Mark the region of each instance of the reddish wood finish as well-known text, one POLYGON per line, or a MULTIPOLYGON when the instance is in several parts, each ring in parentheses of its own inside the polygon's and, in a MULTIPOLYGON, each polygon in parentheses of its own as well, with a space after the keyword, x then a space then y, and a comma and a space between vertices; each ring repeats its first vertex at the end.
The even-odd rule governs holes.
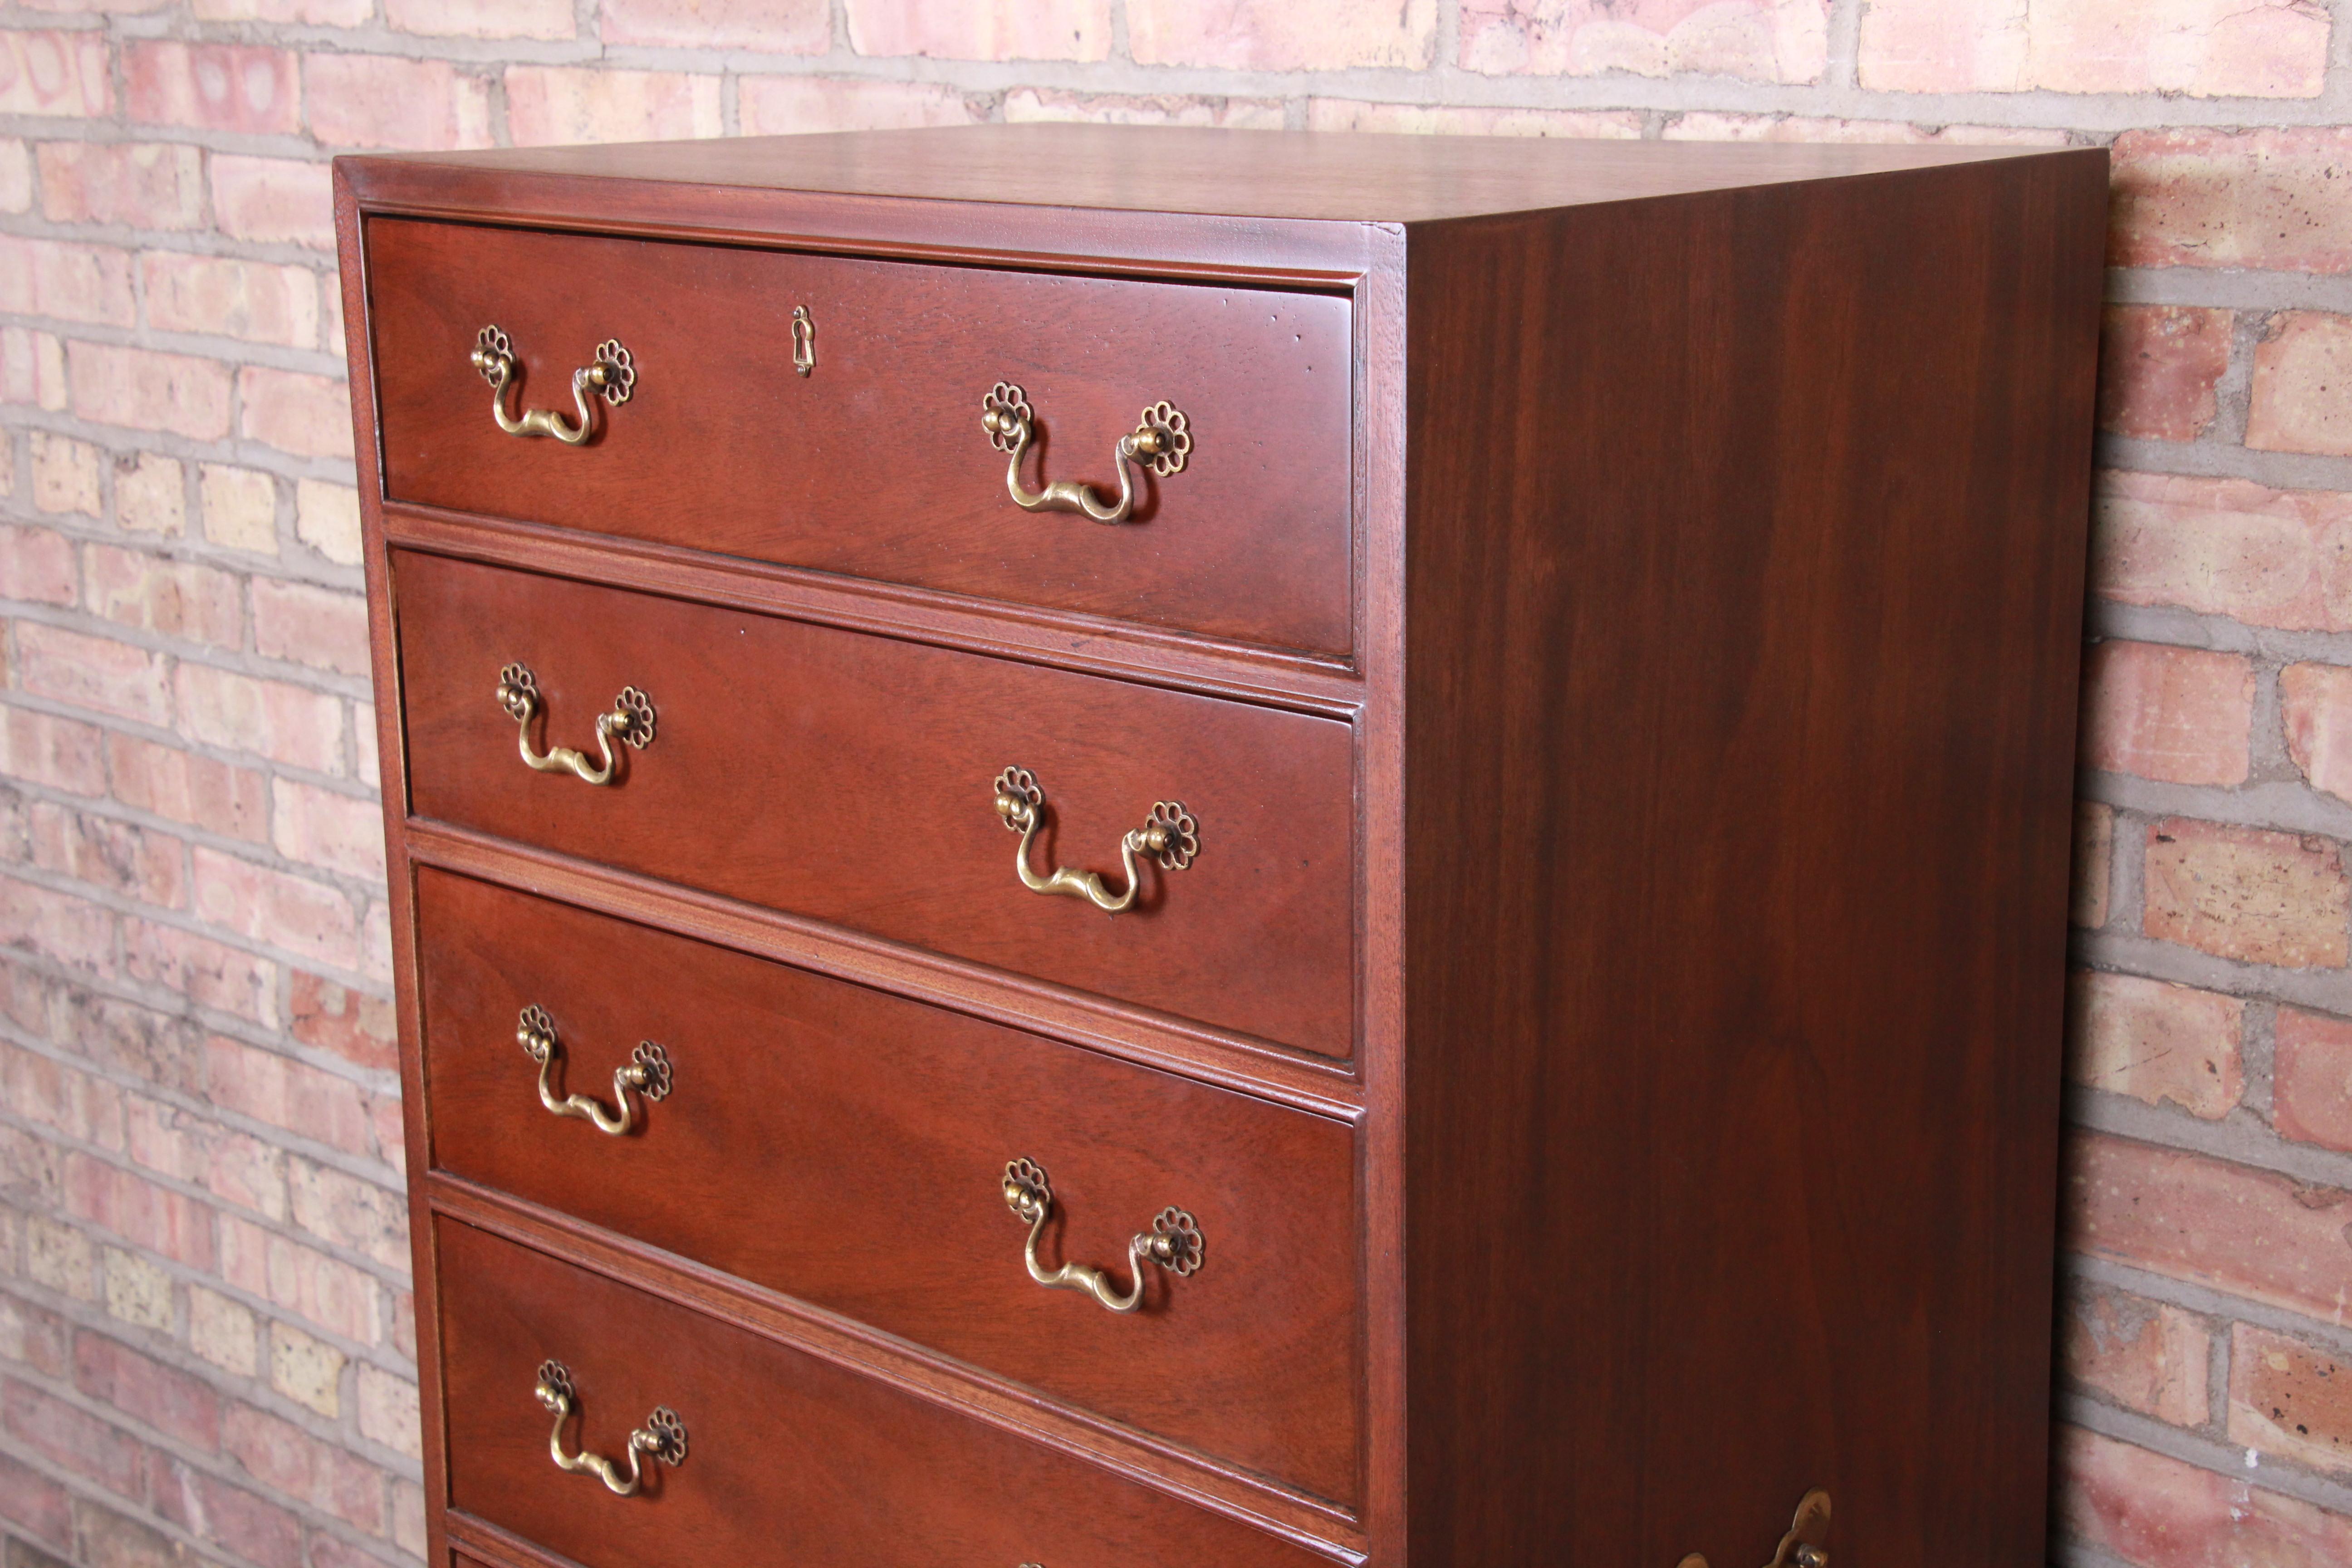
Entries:
POLYGON ((638 1568, 658 1563, 791 1563, 809 1568, 901 1568, 909 1563, 1168 1564, 1213 1561, 1236 1568, 1306 1568, 1320 1560, 1265 1535, 1109 1476, 802 1352, 709 1322, 690 1311, 459 1224, 437 1225, 451 1503, 593 1568, 638 1568), (547 1453, 551 1420, 531 1397, 537 1366, 547 1356, 563 1360, 576 1380, 579 1411, 566 1439, 613 1458, 657 1404, 675 1408, 688 1430, 688 1454, 677 1468, 658 1467, 644 1495, 615 1498, 593 1478, 560 1471, 547 1453))
POLYGON ((1341 655, 1350 647, 1349 315, 1344 296, 950 268, 386 219, 367 226, 375 358, 389 496, 754 558, 1341 655), (1135 522, 1108 527, 1068 513, 1024 513, 1006 495, 1005 463, 980 426, 981 399, 1000 381, 1024 386, 1040 433, 1024 482, 1076 479, 1117 496, 1113 447, 1148 405, 1166 399, 1187 415, 1195 446, 1181 473, 1144 481, 1135 522), (481 327, 495 323, 509 333, 526 376, 509 405, 572 408, 568 378, 603 339, 617 338, 634 355, 638 384, 584 447, 506 436, 491 418, 488 387, 467 359, 481 327), (818 365, 806 379, 791 369, 793 307, 810 309, 818 365))
POLYGON ((1344 1504, 1360 1495, 1358 1264, 1352 1139, 1345 1126, 951 1014, 443 873, 425 872, 417 884, 425 1076, 437 1107, 434 1165, 712 1265, 1344 1504), (1029 1280, 1021 1258, 1026 1228, 1004 1205, 998 1184, 1007 1160, 1032 1157, 1050 1172, 1058 1216, 1041 1258, 1091 1262, 1125 1284, 1128 1238, 1171 1204, 1194 1215, 1206 1238, 1203 1268, 1187 1279, 1149 1268, 1145 1309, 1125 1316, 1029 1280), (515 1042, 517 1014, 534 1004, 551 1014, 562 1042, 562 1089, 612 1102, 611 1077, 641 1038, 661 1041, 675 1066, 676 1088, 629 1136, 611 1137, 541 1107, 535 1065, 515 1042))
POLYGON ((1351 763, 1348 727, 1329 721, 404 552, 396 558, 411 793, 415 811, 1338 1057, 1352 1050, 1351 763), (1118 885, 1118 842, 1160 800, 1181 801, 1201 822, 1200 857, 1181 873, 1149 868, 1139 909, 1109 918, 1082 900, 1027 891, 1013 865, 1017 840, 993 811, 992 780, 1008 763, 1034 770, 1053 816, 1032 861, 1101 870, 1118 885), (657 737, 609 788, 529 770, 516 753, 517 729, 491 697, 501 665, 518 658, 535 670, 545 704, 533 742, 593 748, 593 720, 626 684, 645 689, 657 710, 657 737))

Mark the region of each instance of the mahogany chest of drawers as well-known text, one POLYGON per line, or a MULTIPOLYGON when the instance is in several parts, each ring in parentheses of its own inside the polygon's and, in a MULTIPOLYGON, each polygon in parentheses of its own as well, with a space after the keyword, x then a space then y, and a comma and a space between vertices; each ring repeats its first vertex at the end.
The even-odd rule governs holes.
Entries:
POLYGON ((342 160, 335 166, 391 862, 434 1568, 793 1564, 797 1568, 1508 1568, 2030 1563, 2041 1552, 2070 784, 2106 161, 2102 152, 1515 142, 1045 127, 342 160))

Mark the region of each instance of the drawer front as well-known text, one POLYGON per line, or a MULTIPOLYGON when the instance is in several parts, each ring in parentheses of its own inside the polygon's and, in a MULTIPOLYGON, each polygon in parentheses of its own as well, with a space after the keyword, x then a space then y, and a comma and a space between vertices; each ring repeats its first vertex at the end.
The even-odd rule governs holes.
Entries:
POLYGON ((770 251, 378 218, 368 222, 367 268, 385 486, 391 498, 552 523, 979 596, 1133 620, 1260 644, 1335 653, 1350 647, 1350 306, 1339 296, 843 259, 770 251), (1005 460, 982 426, 982 399, 998 382, 1021 385, 1033 414, 1025 487, 1070 479, 1118 495, 1116 442, 1162 400, 1184 415, 1192 445, 1181 471, 1145 481, 1132 522, 1108 528, 1071 512, 1024 512, 1008 495, 1005 460), (636 377, 625 404, 597 406, 585 445, 506 435, 492 417, 490 388, 468 359, 483 327, 503 329, 521 372, 508 405, 573 412, 570 377, 606 339, 627 349, 636 377), (793 371, 793 309, 809 310, 815 364, 806 378, 793 371))
POLYGON ((1352 1039, 1351 733, 1345 723, 940 648, 402 552, 394 562, 413 808, 415 812, 1335 1057, 1349 1055, 1352 1039), (1008 764, 1031 770, 1045 806, 1029 863, 1040 878, 1058 862, 1102 875, 1107 890, 1124 891, 1119 844, 1163 802, 1181 802, 1196 820, 1198 854, 1179 871, 1143 864, 1138 907, 1108 919, 1084 899, 1040 895, 1023 887, 992 782, 1008 764), (495 698, 502 666, 527 663, 539 688, 530 744, 572 746, 596 757, 595 721, 626 686, 643 689, 654 707, 654 737, 604 788, 524 765, 516 724, 495 698))
POLYGON ((435 1165, 773 1288, 1343 1505, 1355 1503, 1358 1469, 1358 1232, 1352 1136, 1342 1124, 978 1020, 456 876, 427 870, 417 877, 420 991, 435 1165), (1009 1209, 1001 1186, 1007 1163, 1026 1158, 1045 1169, 1054 1206, 1038 1249, 1042 1265, 1094 1265, 1128 1289, 1129 1239, 1171 1205, 1192 1215, 1204 1243, 1197 1272, 1146 1267, 1143 1307, 1115 1314, 1081 1291, 1037 1286, 1023 1262, 1028 1226, 1009 1209), (517 1025, 525 1008, 542 1009, 556 1042, 546 1076, 556 1099, 585 1094, 626 1131, 602 1136, 589 1120, 550 1113, 517 1025), (656 1102, 613 1085, 642 1039, 658 1043, 669 1069, 669 1090, 656 1102))
POLYGON ((1321 1561, 1303 1550, 964 1417, 859 1374, 449 1220, 436 1225, 442 1320, 441 1339, 451 1503, 592 1568, 790 1563, 796 1568, 1004 1568, 1019 1563, 1174 1568, 1206 1562, 1230 1568, 1306 1568, 1321 1561), (674 1412, 686 1441, 677 1466, 650 1462, 651 1483, 632 1497, 614 1496, 593 1476, 559 1470, 548 1451, 551 1416, 533 1396, 542 1363, 552 1358, 568 1369, 573 1394, 563 1446, 599 1453, 626 1472, 627 1436, 661 1406, 674 1412))

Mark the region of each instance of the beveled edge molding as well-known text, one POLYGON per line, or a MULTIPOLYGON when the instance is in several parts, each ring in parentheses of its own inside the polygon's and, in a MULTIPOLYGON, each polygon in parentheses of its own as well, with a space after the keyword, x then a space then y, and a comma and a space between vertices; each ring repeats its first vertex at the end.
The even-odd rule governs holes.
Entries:
POLYGON ((1355 657, 1318 654, 1223 639, 1088 615, 711 553, 685 547, 387 499, 380 501, 387 551, 415 551, 1010 659, 1351 721, 1366 700, 1355 657))
POLYGON ((908 1394, 1356 1568, 1369 1557, 1369 1541, 1358 1513, 933 1352, 844 1316, 448 1173, 426 1172, 420 1186, 435 1217, 467 1225, 725 1324, 878 1381, 908 1394))
POLYGON ((1331 1058, 800 916, 786 913, 434 819, 411 816, 404 826, 410 867, 430 867, 959 1013, 1356 1126, 1364 1117, 1359 1058, 1331 1058))
POLYGON ((504 1568, 582 1568, 574 1560, 557 1553, 481 1517, 452 1506, 444 1510, 443 1518, 449 1551, 504 1568))

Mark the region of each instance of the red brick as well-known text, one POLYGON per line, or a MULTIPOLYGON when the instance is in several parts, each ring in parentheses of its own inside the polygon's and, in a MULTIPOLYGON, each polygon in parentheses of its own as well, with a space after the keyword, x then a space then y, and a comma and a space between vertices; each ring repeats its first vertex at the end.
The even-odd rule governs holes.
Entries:
POLYGON ((74 414, 92 422, 167 432, 197 440, 218 440, 230 434, 230 368, 218 361, 120 345, 74 341, 66 345, 66 358, 74 414))
POLYGON ((64 409, 68 402, 62 342, 55 334, 16 327, 0 327, 0 401, 36 405, 52 412, 64 409))
POLYGON ((180 1093, 200 1093, 203 1075, 202 1031, 185 1019, 68 984, 58 989, 51 1037, 83 1058, 120 1074, 128 1074, 180 1093))
POLYGON ((568 39, 575 36, 574 9, 570 0, 385 0, 385 19, 394 29, 429 36, 503 38, 568 39))
POLYGON ((0 113, 101 119, 113 111, 104 33, 96 32, 13 29, 0 32, 0 113))
MULTIPOLYGON (((1465 0, 1461 14, 1459 63, 1469 69, 1493 74, 1590 75, 1620 70, 1651 77, 1696 73, 1788 84, 1817 82, 1826 64, 1828 5, 1821 0, 1652 0, 1628 6, 1614 0, 1465 0)), ((1293 28, 1310 26, 1317 14, 1307 7, 1293 7, 1293 28)), ((1168 27, 1176 26, 1175 7, 1158 0, 1168 27)), ((1361 63, 1415 65, 1418 60, 1370 60, 1361 63)))
POLYGON ((266 839, 268 786, 264 774, 169 746, 122 734, 107 736, 107 752, 113 777, 113 795, 124 804, 190 826, 257 843, 266 839))
POLYGON ((2241 131, 2201 128, 2127 131, 2114 142, 2109 258, 2114 265, 2138 267, 2189 266, 2333 273, 2352 269, 2352 193, 2346 177, 2352 169, 2352 130, 2331 127, 2277 127, 2241 131))
POLYGON ((2290 755, 2313 787, 2352 804, 2352 668, 2307 663, 2288 666, 2280 672, 2280 687, 2286 739, 2290 755))
POLYGON ((0 1448, 0 1519, 9 1521, 35 1540, 63 1550, 69 1545, 71 1526, 67 1490, 0 1448))
POLYGON ((748 76, 738 79, 738 114, 744 135, 766 135, 860 129, 893 129, 969 123, 977 118, 961 93, 947 84, 847 79, 802 76, 748 76))
POLYGON ((21 709, 0 707, 0 774, 84 795, 97 795, 104 791, 104 766, 100 749, 104 733, 95 726, 21 709))
POLYGON ((2246 480, 2113 472, 2102 476, 2093 536, 2092 588, 2102 596, 2126 604, 2177 605, 2202 613, 2224 615, 2254 625, 2298 630, 2352 631, 2352 494, 2275 490, 2246 480))
POLYGON ((124 1144, 124 1116, 121 1093, 113 1084, 35 1053, 0 1042, 0 1096, 16 1115, 51 1129, 66 1137, 119 1150, 124 1144))
POLYGON ((462 74, 447 62, 368 55, 312 52, 303 61, 305 105, 311 132, 328 146, 431 150, 488 146, 490 142, 488 82, 482 77, 462 74))
POLYGON ((509 133, 516 146, 713 137, 721 134, 719 80, 714 76, 585 68, 511 66, 505 71, 509 133))
MULTIPOLYGON (((230 1284, 346 1340, 370 1344, 378 1337, 375 1283, 363 1273, 312 1249, 267 1231, 232 1215, 221 1215, 221 1274, 230 1284)), ((236 1439, 236 1416, 232 1411, 224 1436, 233 1447, 236 1439)))
POLYGON ((232 1406, 224 1426, 228 1450, 257 1480, 277 1491, 316 1507, 371 1534, 380 1534, 386 1527, 383 1473, 341 1447, 316 1438, 288 1422, 247 1406, 232 1406))
POLYGON ((275 1026, 278 1020, 276 994, 277 966, 271 962, 186 931, 141 920, 125 919, 122 931, 125 972, 137 980, 185 994, 194 1005, 234 1014, 266 1026, 275 1026))
POLYGON ((1866 89, 1942 93, 2041 89, 2070 93, 2162 93, 2202 97, 2308 98, 2319 93, 2326 68, 2328 26, 2326 12, 2300 4, 2242 5, 2232 0, 2078 0, 2064 5, 2014 5, 2003 0, 1875 0, 1864 15, 1859 52, 1860 83, 1866 89))
POLYGON ((192 853, 194 879, 194 911, 201 920, 252 942, 285 949, 311 962, 350 971, 359 967, 359 935, 349 900, 330 887, 198 846, 192 853))
POLYGON ((2242 1323, 2233 1325, 2227 1430, 2232 1443, 2337 1475, 2352 1474, 2352 1362, 2256 1326, 2242 1323))
POLYGON ((2143 927, 2147 934, 2243 962, 2291 967, 2344 968, 2347 956, 2347 913, 2352 913, 2352 884, 2347 882, 2341 847, 2323 838, 2169 817, 2150 825, 2147 838, 2143 927))
POLYGON ((373 995, 298 969, 290 976, 289 1007, 294 1038, 308 1046, 329 1051, 358 1066, 379 1070, 397 1070, 398 1063, 395 1015, 390 998, 373 995))
MULTIPOLYGON (((740 49, 782 55, 825 54, 831 45, 831 13, 826 0, 603 0, 602 37, 607 43, 709 49, 740 49)), ((969 9, 985 9, 989 0, 974 0, 969 9)), ((1048 9, 1067 0, 1037 0, 1048 9)), ((1017 9, 1013 5, 999 4, 999 15, 1017 9)), ((861 0, 852 0, 852 15, 856 15, 861 0)))
POLYGON ((237 579, 232 574, 195 563, 173 560, 147 552, 91 543, 84 552, 87 607, 106 619, 163 636, 232 649, 243 646, 243 616, 237 579))
POLYGON ((77 1497, 71 1504, 82 1561, 96 1568, 190 1568, 184 1547, 148 1524, 100 1505, 89 1499, 77 1497))
POLYGON ((31 813, 35 862, 44 869, 108 889, 160 908, 178 909, 186 901, 184 845, 170 835, 47 804, 37 803, 31 813))
MULTIPOLYGON (((1308 105, 1308 128, 1313 131, 1559 137, 1591 140, 1636 140, 1643 134, 1643 116, 1632 111, 1569 110, 1501 107, 1370 102, 1318 98, 1308 105)), ((1281 129, 1280 103, 1273 103, 1264 129, 1281 129)), ((1264 122, 1248 118, 1219 121, 1246 126, 1264 122)), ((1013 118, 1013 100, 1007 99, 1007 119, 1013 118)))
POLYGON ((151 1464, 151 1488, 155 1513, 198 1538, 232 1548, 239 1559, 262 1568, 303 1568, 302 1523, 297 1513, 160 1453, 151 1464))
POLYGON ((2071 1140, 2064 1214, 2067 1247, 2333 1322, 2352 1300, 2352 1243, 2345 1233, 2352 1218, 2352 1193, 2306 1185, 2284 1175, 2098 1133, 2083 1132, 2071 1140))
POLYGON ((0 1424, 15 1438, 55 1464, 128 1498, 140 1496, 144 1450, 134 1439, 70 1405, 18 1381, 9 1380, 0 1386, 0 1424))
POLYGON ((2070 923, 2087 930, 2105 927, 2109 914, 2114 821, 2113 809, 2102 804, 2078 801, 2075 808, 2070 912, 2070 923))
POLYGON ((1820 116, 1746 114, 1695 111, 1675 114, 1661 130, 1662 140, 1720 141, 1851 144, 2063 146, 2069 142, 2067 132, 2035 128, 1956 124, 1924 126, 1898 121, 1872 121, 1820 116))
POLYGON ((136 1095, 130 1097, 123 1110, 128 1151, 134 1163, 184 1182, 200 1184, 223 1202, 281 1222, 288 1214, 285 1152, 270 1142, 222 1126, 209 1118, 136 1095))
POLYGON ((101 453, 98 447, 42 430, 34 430, 29 438, 32 461, 33 500, 38 510, 50 513, 76 512, 95 518, 102 515, 101 453))
POLYGON ((176 687, 182 731, 202 743, 248 752, 320 773, 340 773, 342 760, 342 704, 334 697, 301 687, 183 662, 177 672, 176 687))
MULTIPOLYGON (((1015 0, 976 0, 971 5, 950 6, 923 4, 923 0, 846 0, 846 18, 852 48, 861 56, 904 56, 985 60, 1040 59, 1097 61, 1108 58, 1111 38, 1109 0, 1040 0, 1025 5, 1015 0)), ((1140 63, 1166 63, 1150 53, 1147 0, 1130 0, 1129 23, 1134 58, 1140 63)), ((1228 21, 1227 33, 1248 34, 1252 21, 1233 13, 1256 9, 1248 0, 1220 7, 1228 21)), ((1196 32, 1203 15, 1197 6, 1191 15, 1196 32)))
POLYGON ((334 793, 292 780, 278 780, 274 788, 273 842, 280 854, 298 863, 379 882, 385 877, 382 814, 374 800, 334 793))
POLYGON ((368 675, 371 666, 365 600, 362 595, 277 578, 256 577, 252 581, 255 647, 261 655, 348 675, 368 675))
POLYGON ((65 536, 48 528, 0 525, 0 597, 66 606, 76 603, 79 596, 73 546, 65 536))
POLYGON ((40 144, 36 154, 43 212, 54 221, 100 223, 152 230, 186 230, 203 227, 202 158, 198 148, 181 144, 53 142, 40 144))
POLYGON ((2245 442, 2249 447, 2338 456, 2352 455, 2352 413, 2347 413, 2347 389, 2352 386, 2352 317, 2313 311, 2285 311, 2270 319, 2256 351, 2245 442))
POLYGON ((349 459, 352 457, 352 431, 346 384, 341 379, 247 365, 237 372, 241 435, 296 455, 349 459))
POLYGON ((2165 305, 2118 305, 2105 309, 2098 389, 2098 424, 2103 430, 2129 437, 2176 441, 2193 440, 2210 426, 2217 412, 2216 384, 2228 369, 2234 318, 2231 310, 2165 305))
POLYGON ((340 1249, 367 1257, 388 1268, 405 1268, 410 1262, 410 1244, 404 1197, 391 1189, 299 1158, 291 1161, 289 1174, 292 1219, 297 1226, 340 1249))
POLYGON ((414 1360, 417 1354, 414 1295, 405 1289, 393 1292, 394 1319, 393 1331, 393 1345, 401 1354, 414 1360))
POLYGON ((258 134, 296 132, 300 124, 294 57, 288 51, 260 47, 161 41, 128 43, 123 52, 128 114, 131 121, 258 134))
POLYGON ((105 1228, 138 1245, 198 1270, 211 1269, 215 1255, 213 1235, 214 1212, 206 1205, 88 1154, 68 1150, 63 1164, 68 1207, 76 1216, 105 1228))
POLYGON ((73 1342, 73 1383, 83 1395, 109 1405, 177 1441, 207 1452, 217 1448, 220 1433, 219 1398, 205 1383, 155 1361, 106 1337, 83 1330, 76 1331, 73 1342))
POLYGON ((221 1037, 215 1037, 205 1043, 206 1097, 223 1109, 286 1130, 351 1154, 365 1156, 376 1153, 375 1130, 367 1111, 363 1091, 349 1079, 282 1056, 221 1037))
POLYGON ((211 194, 217 227, 226 237, 261 243, 288 243, 331 250, 334 245, 331 171, 325 163, 215 153, 210 160, 211 194))
POLYGON ((2084 660, 2082 763, 2089 767, 2178 784, 2231 785, 2244 783, 2250 772, 2249 746, 2255 679, 2251 662, 2241 655, 2111 639, 2091 648, 2084 660))
POLYGON ((2203 1426, 2209 1412, 2207 1389, 2211 1342, 2205 1321, 2178 1308, 2119 1291, 2085 1289, 2070 1292, 2061 1315, 2060 1360, 2063 1376, 2104 1394, 2126 1407, 2182 1427, 2203 1426))
POLYGON ((320 343, 319 275, 310 268, 165 252, 148 252, 141 258, 141 273, 150 324, 157 330, 226 335, 254 342, 310 349, 320 343))
POLYGON ((16 625, 19 682, 28 692, 162 726, 170 722, 171 706, 166 660, 161 656, 117 641, 33 623, 21 622, 16 625))
POLYGON ((0 237, 0 310, 128 327, 135 319, 128 252, 113 247, 79 245, 13 237, 0 237))
POLYGON ((2274 1031, 2273 1121, 2281 1136, 2352 1152, 2352 1021, 2284 1006, 2278 1010, 2274 1031))
POLYGON ((2316 1568, 2352 1561, 2352 1520, 2279 1493, 2257 1489, 2241 1477, 2215 1473, 2099 1435, 2062 1425, 2053 1432, 2058 1479, 2053 1523, 2059 1534, 2105 1550, 2136 1568, 2316 1568))
POLYGON ((373 0, 193 0, 192 14, 197 21, 255 21, 351 28, 363 26, 373 17, 373 0))

